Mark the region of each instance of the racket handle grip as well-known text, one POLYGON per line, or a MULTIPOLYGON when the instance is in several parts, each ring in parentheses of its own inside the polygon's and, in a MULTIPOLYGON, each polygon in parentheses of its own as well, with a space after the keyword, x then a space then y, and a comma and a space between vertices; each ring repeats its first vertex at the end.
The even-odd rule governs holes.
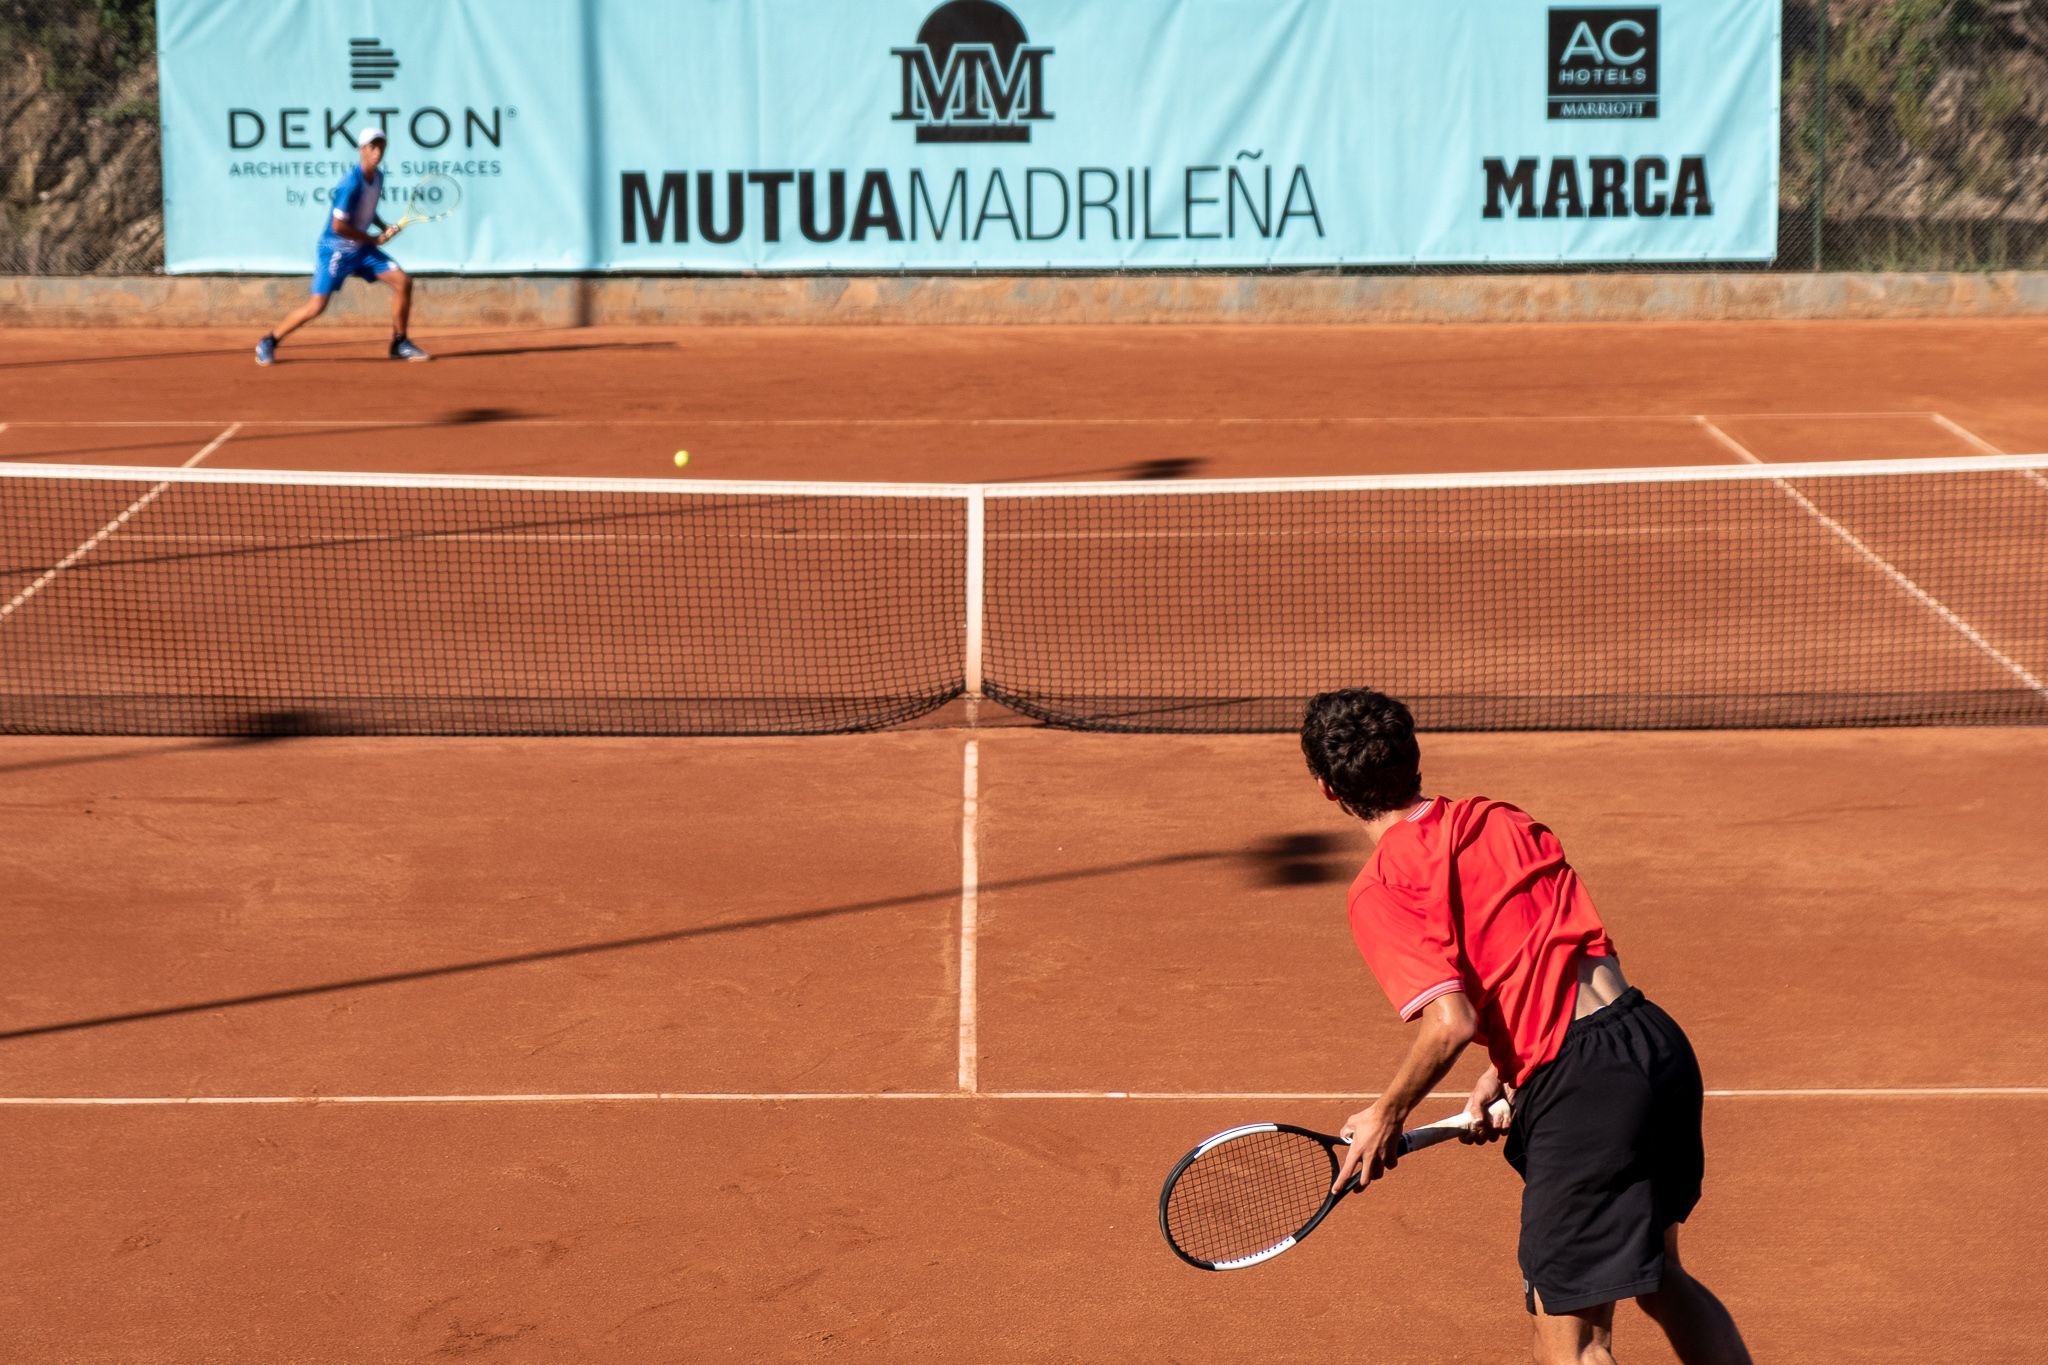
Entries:
MULTIPOLYGON (((1468 1132, 1471 1126, 1461 1112, 1407 1132, 1402 1136, 1401 1147, 1403 1155, 1458 1137, 1468 1132)), ((1488 1109, 1488 1116, 1496 1127, 1504 1129, 1512 1118, 1512 1109, 1507 1100, 1496 1100, 1488 1109)))

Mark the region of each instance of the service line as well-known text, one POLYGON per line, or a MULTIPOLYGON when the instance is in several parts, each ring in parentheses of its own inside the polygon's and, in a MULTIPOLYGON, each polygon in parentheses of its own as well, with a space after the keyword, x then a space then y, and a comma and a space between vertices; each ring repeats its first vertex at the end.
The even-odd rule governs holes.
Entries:
MULTIPOLYGON (((1370 1102, 1379 1096, 1369 1091, 1113 1091, 1069 1090, 968 1092, 957 1090, 805 1091, 700 1091, 501 1093, 148 1096, 0 1096, 0 1108, 323 1107, 410 1106, 520 1106, 642 1104, 775 1104, 837 1102, 924 1101, 1029 1102, 1070 1101, 1337 1103, 1370 1102)), ((1801 1087, 1709 1089, 1705 1096, 1717 1100, 1964 1100, 2048 1098, 2048 1086, 1929 1086, 1921 1087, 1801 1087)), ((1430 1093, 1428 1103, 1462 1103, 1466 1096, 1463 1091, 1430 1093)))
POLYGON ((978 846, 979 778, 978 740, 970 738, 964 743, 961 828, 960 931, 959 944, 958 1087, 963 1094, 975 1094, 978 1088, 978 846))

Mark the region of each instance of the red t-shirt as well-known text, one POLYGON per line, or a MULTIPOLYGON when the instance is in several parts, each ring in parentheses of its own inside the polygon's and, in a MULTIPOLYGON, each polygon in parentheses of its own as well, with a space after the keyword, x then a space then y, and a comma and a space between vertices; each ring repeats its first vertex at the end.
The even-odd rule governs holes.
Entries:
POLYGON ((1405 1021, 1441 995, 1462 989, 1478 1014, 1480 1034, 1503 1080, 1516 1085, 1558 1052, 1575 1007, 1578 957, 1611 955, 1613 948, 1594 907, 1552 831, 1512 805, 1488 799, 1431 797, 1386 831, 1350 890, 1349 918, 1355 940, 1378 982, 1405 1021))

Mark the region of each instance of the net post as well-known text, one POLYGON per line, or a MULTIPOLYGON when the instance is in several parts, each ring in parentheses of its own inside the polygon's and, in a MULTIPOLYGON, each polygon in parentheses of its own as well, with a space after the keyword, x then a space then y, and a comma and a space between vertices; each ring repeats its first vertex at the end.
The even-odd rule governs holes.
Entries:
POLYGON ((986 496, 983 486, 975 485, 966 490, 966 515, 964 595, 965 603, 963 673, 969 725, 978 724, 978 710, 983 691, 982 651, 983 647, 986 496))

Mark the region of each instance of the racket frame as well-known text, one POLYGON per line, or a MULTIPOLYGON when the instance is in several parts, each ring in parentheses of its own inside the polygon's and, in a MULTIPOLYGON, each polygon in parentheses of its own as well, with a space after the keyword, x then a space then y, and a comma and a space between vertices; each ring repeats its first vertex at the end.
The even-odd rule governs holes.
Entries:
POLYGON ((1340 1152, 1348 1145, 1339 1138, 1291 1124, 1264 1122, 1239 1126, 1210 1136, 1181 1158, 1169 1174, 1161 1190, 1158 1206, 1160 1232, 1175 1255, 1190 1265, 1206 1271, 1223 1271, 1248 1268, 1285 1252, 1311 1232, 1356 1186, 1355 1182, 1341 1189, 1333 1189, 1316 1211, 1292 1233, 1271 1246, 1245 1256, 1219 1262, 1206 1261, 1188 1254, 1176 1243, 1168 1228, 1168 1205, 1179 1178, 1197 1159, 1220 1144, 1256 1133, 1275 1132, 1307 1137, 1323 1147, 1331 1162, 1330 1173, 1333 1184, 1341 1165, 1340 1152))
POLYGON ((433 172, 414 182, 398 220, 390 225, 391 230, 398 231, 413 225, 439 221, 447 217, 460 207, 464 192, 458 178, 439 172, 433 172), (419 187, 430 182, 444 182, 455 187, 456 201, 432 214, 414 214, 413 205, 417 202, 416 193, 419 187))
MULTIPOLYGON (((1334 1188, 1318 1209, 1297 1229, 1273 1245, 1241 1257, 1213 1263, 1187 1254, 1175 1241, 1168 1226, 1168 1206, 1179 1177, 1202 1155, 1225 1142, 1255 1133, 1276 1132, 1302 1136, 1321 1144, 1330 1159, 1333 1185, 1342 1164, 1341 1153, 1350 1145, 1342 1138, 1287 1123, 1267 1122, 1243 1125, 1214 1134, 1183 1156, 1174 1166, 1163 1184, 1158 1204, 1158 1221, 1162 1236, 1177 1257, 1198 1269, 1218 1272, 1248 1268, 1278 1256, 1308 1236, 1350 1194, 1365 1187, 1356 1177, 1340 1188, 1334 1188)), ((1404 1133, 1399 1141, 1400 1157, 1466 1134, 1471 1127, 1462 1112, 1404 1133)), ((1513 1115, 1507 1100, 1496 1101, 1487 1112, 1496 1126, 1505 1129, 1513 1115)))

